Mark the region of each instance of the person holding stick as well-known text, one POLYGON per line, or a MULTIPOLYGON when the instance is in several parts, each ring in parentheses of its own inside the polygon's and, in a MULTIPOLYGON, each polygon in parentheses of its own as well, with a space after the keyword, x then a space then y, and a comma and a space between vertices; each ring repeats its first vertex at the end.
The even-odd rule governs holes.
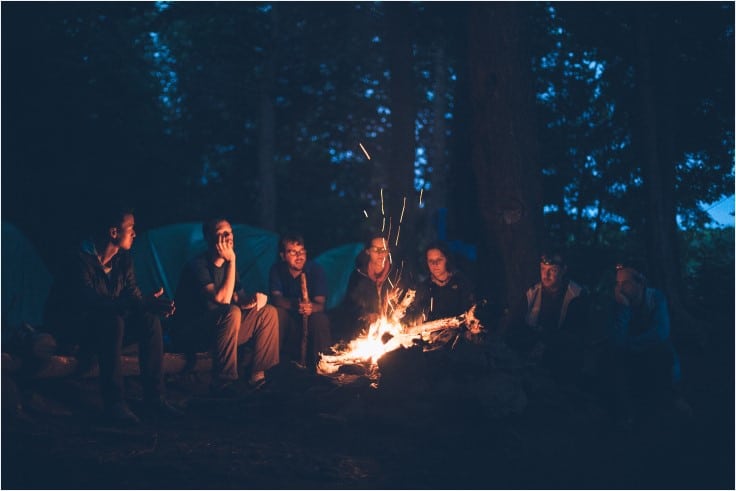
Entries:
POLYGON ((297 358, 300 366, 314 368, 319 360, 319 353, 325 353, 331 344, 330 320, 325 311, 328 289, 325 271, 320 265, 307 259, 307 252, 302 235, 289 233, 282 236, 279 248, 279 261, 272 266, 269 279, 271 299, 272 303, 277 309, 279 321, 281 348, 285 355, 297 358))

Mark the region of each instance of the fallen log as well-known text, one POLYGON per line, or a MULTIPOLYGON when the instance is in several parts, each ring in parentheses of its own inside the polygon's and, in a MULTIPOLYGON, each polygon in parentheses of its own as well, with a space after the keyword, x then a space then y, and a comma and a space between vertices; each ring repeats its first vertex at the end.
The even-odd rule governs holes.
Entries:
MULTIPOLYGON (((24 367, 30 369, 27 375, 33 378, 59 378, 72 376, 87 377, 97 377, 99 373, 99 366, 95 363, 88 367, 83 367, 78 358, 74 356, 52 355, 43 360, 24 360, 20 356, 9 353, 2 352, 2 370, 7 373, 17 373, 22 371, 24 367)), ((162 366, 164 374, 177 374, 185 372, 203 372, 212 370, 212 359, 210 353, 202 352, 190 357, 181 353, 164 353, 162 366)), ((133 376, 140 375, 138 355, 122 355, 121 360, 123 376, 133 376)))

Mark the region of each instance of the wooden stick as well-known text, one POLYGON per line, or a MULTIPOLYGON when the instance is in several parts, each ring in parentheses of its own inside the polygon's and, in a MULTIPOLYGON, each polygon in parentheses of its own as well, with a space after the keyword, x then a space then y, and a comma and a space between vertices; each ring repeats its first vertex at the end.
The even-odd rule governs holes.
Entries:
MULTIPOLYGON (((302 315, 302 332, 300 365, 306 369, 307 348, 308 342, 308 315, 302 315)), ((303 271, 300 276, 302 302, 306 303, 309 302, 309 298, 307 284, 306 275, 303 271)))

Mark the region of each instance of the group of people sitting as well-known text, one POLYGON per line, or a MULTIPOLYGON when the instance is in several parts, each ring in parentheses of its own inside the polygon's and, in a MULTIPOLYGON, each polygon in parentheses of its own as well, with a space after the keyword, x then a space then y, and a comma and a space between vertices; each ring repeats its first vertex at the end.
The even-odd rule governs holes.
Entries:
MULTIPOLYGON (((453 266, 450 251, 441 243, 433 243, 424 250, 427 277, 415 283, 402 277, 392 258, 390 245, 381 233, 371 236, 356 259, 343 302, 335 314, 326 312, 328 285, 325 272, 318 263, 308 260, 303 237, 294 233, 281 236, 278 261, 271 267, 268 293, 251 291, 239 279, 232 224, 225 218, 214 218, 202 224, 207 250, 187 262, 172 300, 164 297, 162 290, 145 296, 138 287, 130 250, 136 235, 134 213, 126 209, 116 209, 102 216, 93 236, 82 244, 57 275, 47 302, 44 324, 62 346, 73 346, 80 359, 98 358, 100 390, 106 414, 114 423, 137 424, 140 418, 126 404, 120 358, 124 346, 137 342, 145 411, 155 417, 181 415, 181 410, 166 401, 162 364, 164 348, 163 333, 164 325, 176 352, 211 351, 213 361, 210 390, 213 395, 227 397, 258 389, 266 383, 266 372, 285 358, 297 359, 313 370, 334 341, 334 324, 342 335, 357 335, 398 303, 397 295, 410 288, 417 293, 402 322, 414 324, 461 315, 475 304, 474 286, 467 276, 453 266), (245 344, 250 346, 253 356, 248 368, 240 362, 245 344)), ((540 264, 541 281, 529 289, 518 303, 499 321, 498 330, 506 342, 524 356, 544 362, 554 372, 572 380, 582 371, 584 354, 589 346, 590 306, 587 290, 568 278, 565 261, 560 253, 543 254, 540 264)), ((621 412, 628 415, 633 381, 669 387, 679 379, 679 366, 670 338, 666 299, 661 291, 648 287, 641 266, 623 263, 617 268, 605 372, 621 412)))

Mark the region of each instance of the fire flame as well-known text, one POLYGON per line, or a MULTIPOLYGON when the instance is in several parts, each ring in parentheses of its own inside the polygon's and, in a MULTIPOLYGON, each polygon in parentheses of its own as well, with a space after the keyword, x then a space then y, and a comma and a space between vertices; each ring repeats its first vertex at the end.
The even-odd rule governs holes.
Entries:
POLYGON ((367 364, 373 368, 383 354, 401 347, 409 348, 422 336, 418 333, 406 333, 402 325, 396 321, 383 317, 370 325, 368 332, 363 334, 349 343, 346 349, 333 355, 322 354, 317 369, 320 374, 331 374, 337 372, 340 366, 348 364, 367 364))
MULTIPOLYGON (((327 375, 335 374, 341 366, 352 364, 364 364, 373 373, 376 369, 378 360, 386 353, 402 347, 407 349, 420 340, 430 344, 440 340, 440 334, 449 330, 457 330, 464 324, 470 334, 477 335, 482 331, 483 327, 475 316, 476 306, 472 306, 468 311, 456 317, 441 319, 411 327, 403 327, 399 320, 403 316, 402 307, 406 307, 402 303, 391 318, 385 316, 380 318, 369 327, 368 331, 350 342, 345 349, 339 350, 337 345, 332 348, 335 355, 321 354, 317 368, 318 374, 327 375)), ((414 293, 412 290, 410 302, 414 293)))

